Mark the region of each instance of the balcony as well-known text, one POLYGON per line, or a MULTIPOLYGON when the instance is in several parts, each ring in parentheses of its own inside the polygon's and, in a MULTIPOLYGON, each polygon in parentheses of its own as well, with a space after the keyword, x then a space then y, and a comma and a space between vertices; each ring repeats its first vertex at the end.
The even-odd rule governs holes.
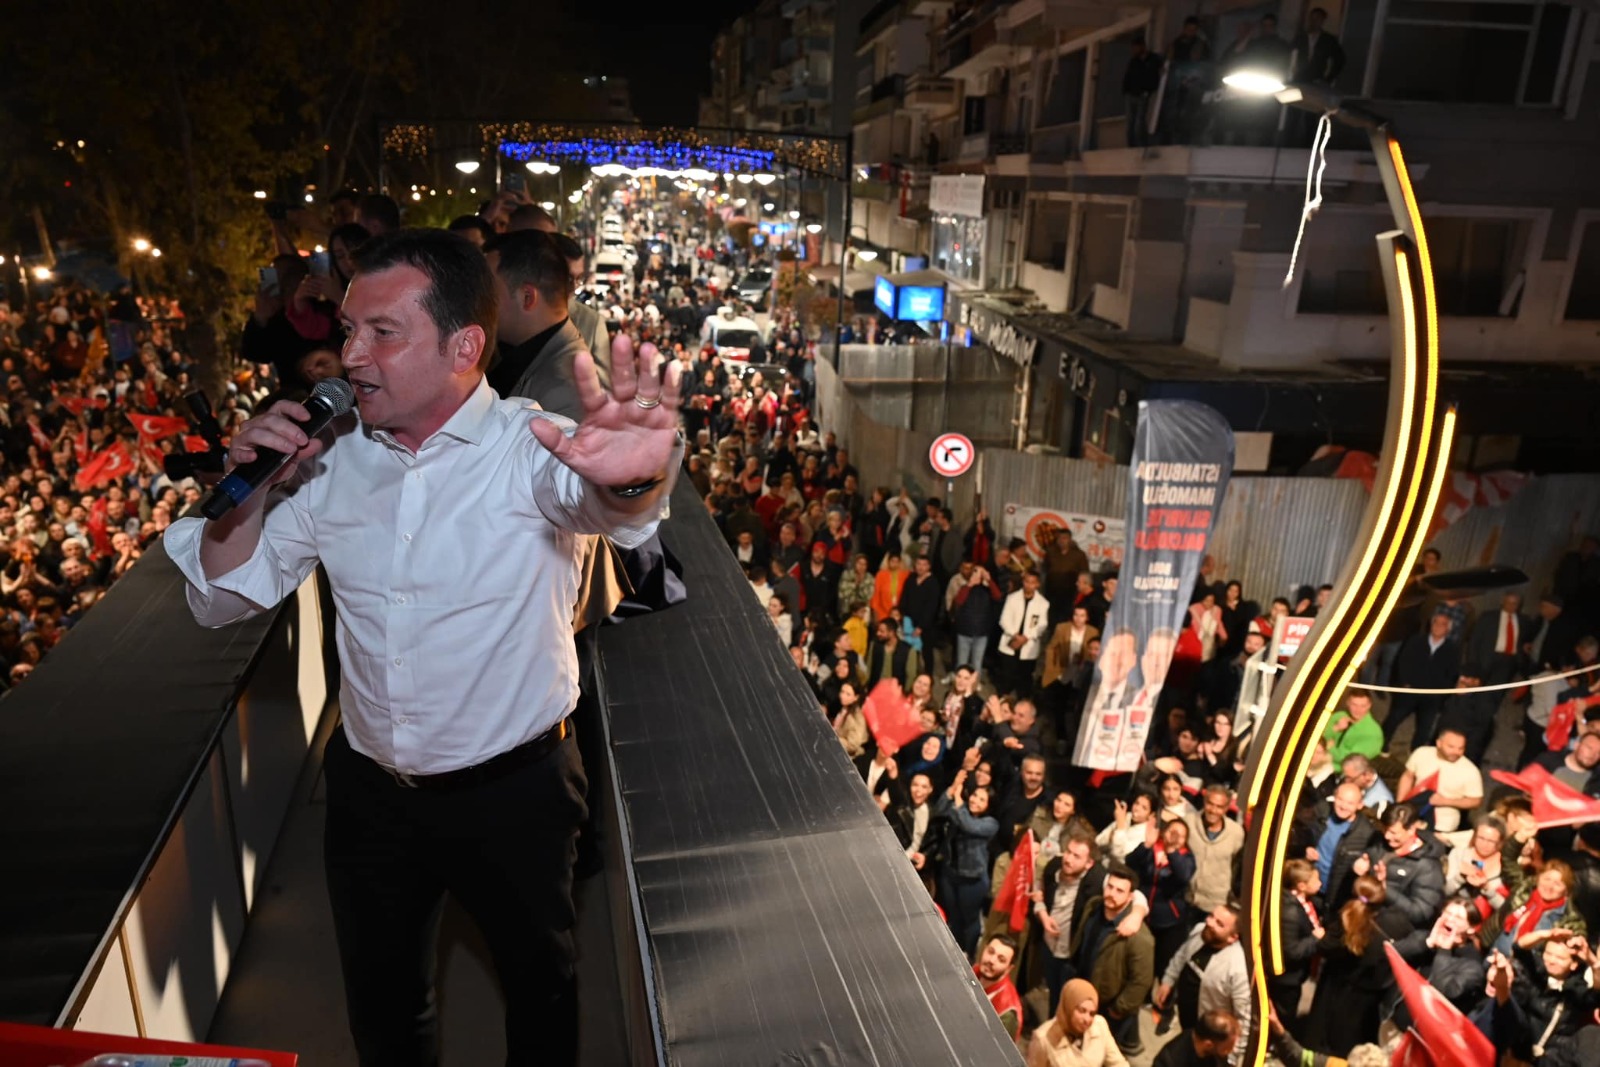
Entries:
POLYGON ((1013 43, 1029 43, 1051 37, 1058 32, 1076 36, 1112 25, 1125 14, 1125 9, 1117 5, 1109 5, 1090 0, 1017 0, 1001 11, 997 19, 1000 28, 1013 43))
POLYGON ((811 7, 820 0, 783 0, 780 6, 780 12, 784 18, 791 18, 811 7))
POLYGON ((996 19, 1002 5, 990 2, 963 15, 948 27, 937 50, 935 66, 939 74, 950 78, 963 79, 979 76, 1000 65, 1010 58, 1012 48, 1000 35, 996 19))
POLYGON ((877 36, 896 25, 900 19, 901 13, 900 9, 902 0, 879 0, 866 14, 859 23, 858 47, 868 44, 877 36))
POLYGON ((900 75, 891 75, 877 81, 864 91, 858 90, 857 97, 857 106, 852 115, 853 124, 861 124, 879 116, 891 113, 900 107, 904 91, 904 77, 900 75))
POLYGON ((964 136, 958 152, 957 161, 963 163, 989 161, 998 156, 1019 154, 1028 152, 1028 135, 1020 133, 1003 133, 992 130, 964 136))
POLYGON ((799 84, 785 89, 778 94, 778 101, 782 104, 798 104, 810 102, 825 102, 829 100, 830 91, 828 86, 815 84, 799 84))
POLYGON ((952 79, 935 77, 923 74, 916 74, 907 78, 904 87, 904 106, 908 109, 924 112, 931 117, 952 113, 960 104, 960 86, 952 79))

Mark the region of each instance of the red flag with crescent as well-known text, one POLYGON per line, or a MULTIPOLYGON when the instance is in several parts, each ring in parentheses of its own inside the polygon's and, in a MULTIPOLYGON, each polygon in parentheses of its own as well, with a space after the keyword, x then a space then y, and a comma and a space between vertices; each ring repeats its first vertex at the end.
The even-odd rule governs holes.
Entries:
MULTIPOLYGON (((1385 944, 1384 948, 1413 1022, 1411 1034, 1423 1047, 1433 1067, 1481 1067, 1497 1062, 1493 1043, 1457 1008, 1402 959, 1392 944, 1385 944)), ((1413 1054, 1408 1060, 1394 1059, 1395 1064, 1419 1062, 1413 1054)))
POLYGON ((176 434, 182 433, 188 429, 188 421, 181 417, 139 413, 129 413, 127 417, 142 439, 157 440, 176 434))
POLYGON ((1539 828, 1578 825, 1600 820, 1600 801, 1583 794, 1560 781, 1546 769, 1536 764, 1532 764, 1515 774, 1500 770, 1490 771, 1492 779, 1529 793, 1531 799, 1532 813, 1539 828))
POLYGON ((911 701, 904 695, 898 682, 891 678, 879 682, 864 701, 862 711, 868 728, 880 747, 890 744, 897 750, 924 734, 919 715, 912 710, 911 701))

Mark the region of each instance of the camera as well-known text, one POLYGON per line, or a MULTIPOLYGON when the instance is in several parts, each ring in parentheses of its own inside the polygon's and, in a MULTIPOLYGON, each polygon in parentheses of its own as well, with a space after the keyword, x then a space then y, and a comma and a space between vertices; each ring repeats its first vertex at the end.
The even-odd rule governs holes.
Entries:
POLYGON ((204 438, 208 446, 207 451, 173 453, 163 457, 163 468, 166 475, 175 481, 210 474, 221 474, 224 469, 225 450, 220 426, 205 395, 196 391, 185 395, 185 401, 190 410, 189 421, 199 436, 204 438))

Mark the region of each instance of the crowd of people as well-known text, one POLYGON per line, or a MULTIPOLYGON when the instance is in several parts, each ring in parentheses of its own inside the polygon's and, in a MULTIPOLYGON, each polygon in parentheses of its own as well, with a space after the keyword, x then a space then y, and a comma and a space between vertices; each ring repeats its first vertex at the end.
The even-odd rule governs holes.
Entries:
MULTIPOLYGON (((196 368, 175 341, 185 320, 183 310, 169 297, 135 295, 129 287, 106 295, 67 279, 41 291, 15 292, 0 307, 0 370, 5 376, 6 401, 0 409, 0 614, 0 684, 8 689, 22 683, 45 656, 201 492, 196 482, 180 471, 175 479, 164 470, 167 455, 208 448, 182 414, 196 368)), ((265 392, 265 385, 246 370, 231 385, 221 416, 229 421, 265 392)))
MULTIPOLYGON (((960 520, 941 500, 863 487, 849 454, 829 433, 734 418, 690 467, 707 507, 872 796, 1030 1064, 1117 1064, 1142 1053, 1163 1066, 1237 1062, 1252 1004, 1237 899, 1245 836, 1237 792, 1254 720, 1238 703, 1247 672, 1275 659, 1264 651, 1280 617, 1314 618, 1329 602, 1332 586, 1306 586, 1263 607, 1203 567, 1139 772, 1115 777, 1074 766, 1068 758, 1092 683, 1101 634, 1117 600, 1117 573, 1096 572, 1065 529, 1041 551, 998 537, 983 509, 960 520), (923 735, 903 746, 877 742, 863 707, 882 682, 893 680, 921 720, 923 735), (1024 908, 1006 886, 1014 863, 1032 864, 1024 908)), ((1268 1029, 1284 1063, 1322 1055, 1376 1064, 1410 1023, 1384 948, 1391 946, 1516 1061, 1556 1065, 1600 1062, 1599 998, 1589 967, 1600 909, 1600 819, 1578 829, 1540 824, 1527 788, 1489 787, 1487 752, 1505 752, 1507 768, 1536 764, 1581 794, 1600 795, 1600 544, 1590 538, 1564 558, 1531 616, 1515 592, 1480 594, 1430 586, 1442 559, 1430 548, 1362 674, 1365 683, 1417 690, 1475 690, 1523 679, 1521 738, 1506 736, 1505 690, 1444 693, 1349 690, 1317 748, 1281 885, 1287 971, 1274 979, 1268 1029)))
MULTIPOLYGON (((572 353, 593 350, 604 381, 611 337, 621 330, 654 342, 683 369, 686 471, 778 634, 1029 1065, 1115 1065, 1145 1053, 1163 1067, 1236 1062, 1253 1018, 1237 897, 1245 835, 1237 792, 1254 725, 1239 699, 1282 617, 1315 617, 1333 590, 1308 586, 1265 604, 1203 567, 1139 772, 1109 777, 1068 759, 1094 680, 1094 663, 1119 590, 1115 570, 1096 571, 1065 529, 1040 548, 998 536, 985 510, 959 517, 943 500, 863 484, 849 452, 811 420, 814 342, 785 311, 774 312, 761 364, 725 358, 705 327, 724 308, 744 314, 731 280, 752 264, 746 252, 714 244, 698 218, 633 211, 627 232, 658 246, 634 265, 633 286, 593 288, 593 232, 562 233, 545 210, 508 195, 450 226, 482 247, 499 284, 499 351, 487 367, 490 385, 560 412, 573 406, 572 353), (911 744, 878 743, 863 708, 882 682, 896 683, 924 730, 911 744)), ((1315 753, 1281 886, 1286 972, 1273 978, 1269 1030, 1283 1062, 1388 1062, 1380 1050, 1410 1023, 1385 951, 1390 945, 1501 1050, 1521 1062, 1556 1067, 1600 1062, 1592 947, 1600 924, 1600 820, 1552 826, 1534 796, 1546 778, 1582 797, 1600 798, 1600 544, 1590 538, 1564 557, 1531 614, 1515 591, 1486 597, 1427 584, 1443 567, 1432 549, 1362 672, 1362 682, 1420 692, 1348 691, 1315 753), (1502 765, 1521 774, 1501 788, 1489 778, 1490 752, 1516 750, 1502 765), (1519 706, 1521 738, 1504 737, 1506 699, 1519 706)), ((0 667, 14 686, 201 491, 200 482, 165 471, 167 457, 209 447, 184 417, 195 368, 172 342, 183 313, 171 302, 65 284, 0 313, 0 356, 7 379, 0 515, 0 667)), ((337 306, 363 243, 401 226, 399 207, 386 196, 341 194, 332 201, 324 257, 286 247, 262 276, 230 388, 217 413, 222 434, 268 402, 343 373, 337 306)))

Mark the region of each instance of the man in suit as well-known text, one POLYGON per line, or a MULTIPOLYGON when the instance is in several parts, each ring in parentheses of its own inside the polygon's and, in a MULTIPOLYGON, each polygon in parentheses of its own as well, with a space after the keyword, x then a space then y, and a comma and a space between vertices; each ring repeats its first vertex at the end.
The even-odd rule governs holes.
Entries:
POLYGON ((1528 629, 1528 637, 1523 649, 1526 670, 1530 673, 1540 669, 1563 670, 1576 664, 1575 647, 1582 634, 1581 622, 1566 613, 1562 597, 1555 593, 1547 593, 1541 597, 1538 612, 1539 616, 1528 629))
POLYGON ((1310 9, 1307 15, 1304 32, 1300 34, 1294 45, 1297 61, 1295 80, 1330 87, 1334 84, 1345 65, 1346 57, 1338 38, 1324 29, 1327 16, 1325 10, 1319 7, 1310 9))
MULTIPOLYGON (((1452 626, 1451 616, 1437 611, 1430 619, 1428 632, 1414 635, 1403 643, 1396 659, 1395 684, 1402 687, 1420 689, 1453 689, 1461 676, 1461 643, 1449 636, 1452 626)), ((1394 698, 1389 715, 1383 724, 1384 750, 1388 750, 1400 725, 1415 714, 1417 720, 1411 744, 1412 750, 1432 744, 1444 698, 1443 694, 1397 693, 1394 698)))
POLYGON ((1531 631, 1531 621, 1521 612, 1522 598, 1518 593, 1507 593, 1502 598, 1498 612, 1488 612, 1479 617, 1471 631, 1465 652, 1465 672, 1481 679, 1484 685, 1502 684, 1513 679, 1520 662, 1523 648, 1531 631))

